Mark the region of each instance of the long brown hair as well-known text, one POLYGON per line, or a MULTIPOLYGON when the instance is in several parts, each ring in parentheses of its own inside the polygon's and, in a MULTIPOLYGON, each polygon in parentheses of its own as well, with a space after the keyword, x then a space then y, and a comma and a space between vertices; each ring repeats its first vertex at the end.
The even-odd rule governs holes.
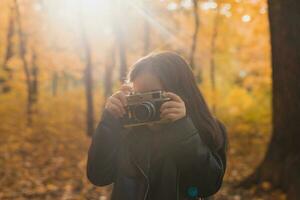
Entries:
POLYGON ((148 72, 158 77, 163 86, 164 90, 172 92, 180 96, 185 103, 186 109, 186 114, 190 116, 194 124, 199 131, 200 136, 210 148, 217 150, 221 147, 223 140, 221 130, 217 123, 217 121, 210 111, 201 92, 198 87, 193 73, 190 66, 183 57, 172 51, 165 51, 161 52, 151 53, 150 54, 138 60, 132 67, 128 75, 129 82, 131 82, 141 73, 148 72))

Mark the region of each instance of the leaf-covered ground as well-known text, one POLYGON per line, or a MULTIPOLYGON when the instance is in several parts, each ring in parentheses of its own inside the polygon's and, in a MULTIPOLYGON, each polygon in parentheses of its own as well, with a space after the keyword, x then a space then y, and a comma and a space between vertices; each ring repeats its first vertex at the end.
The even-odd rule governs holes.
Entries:
MULTIPOLYGON (((86 165, 87 151, 91 140, 84 133, 85 128, 84 124, 85 120, 84 109, 84 98, 80 95, 75 93, 67 97, 58 97, 49 99, 48 101, 38 105, 38 111, 33 119, 34 123, 32 128, 26 127, 26 120, 24 99, 16 95, 5 96, 0 98, 0 114, 1 118, 0 131, 0 199, 6 200, 14 200, 29 199, 33 200, 44 199, 60 199, 65 200, 70 199, 95 199, 99 200, 109 199, 109 195, 111 190, 111 186, 105 187, 96 187, 89 183, 86 177, 85 169, 86 165)), ((228 154, 228 166, 226 175, 222 189, 218 193, 216 199, 241 200, 265 199, 268 200, 285 199, 284 195, 277 191, 270 191, 270 185, 267 183, 252 188, 248 190, 234 188, 233 186, 250 173, 263 157, 266 149, 266 145, 269 139, 269 135, 259 134, 246 135, 229 132, 229 136, 230 146, 228 154)), ((96 102, 101 104, 101 99, 96 102)), ((98 108, 97 118, 100 112, 98 108)))

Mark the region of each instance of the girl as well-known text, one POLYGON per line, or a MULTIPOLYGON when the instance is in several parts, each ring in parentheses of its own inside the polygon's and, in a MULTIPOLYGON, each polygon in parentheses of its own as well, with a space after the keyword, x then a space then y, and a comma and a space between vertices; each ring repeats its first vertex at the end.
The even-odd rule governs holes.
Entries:
POLYGON ((154 53, 142 58, 135 63, 127 76, 132 86, 124 85, 115 93, 107 99, 101 120, 92 138, 92 142, 88 152, 87 169, 87 177, 94 185, 103 186, 114 183, 111 200, 172 200, 207 199, 218 191, 221 187, 226 167, 227 134, 224 125, 212 115, 197 85, 191 68, 181 56, 173 52, 167 52, 154 53), (144 125, 131 128, 124 128, 120 120, 125 113, 126 100, 125 95, 131 92, 146 92, 152 90, 164 90, 171 100, 162 104, 160 108, 160 118, 169 119, 169 123, 157 125, 144 125))

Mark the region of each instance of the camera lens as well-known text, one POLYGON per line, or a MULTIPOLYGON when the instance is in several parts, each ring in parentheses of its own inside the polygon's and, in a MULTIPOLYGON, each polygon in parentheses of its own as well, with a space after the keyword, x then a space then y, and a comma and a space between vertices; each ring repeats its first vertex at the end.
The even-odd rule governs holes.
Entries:
POLYGON ((136 106, 134 110, 134 114, 136 119, 139 121, 146 121, 151 119, 155 114, 155 106, 150 102, 143 102, 143 103, 136 106))

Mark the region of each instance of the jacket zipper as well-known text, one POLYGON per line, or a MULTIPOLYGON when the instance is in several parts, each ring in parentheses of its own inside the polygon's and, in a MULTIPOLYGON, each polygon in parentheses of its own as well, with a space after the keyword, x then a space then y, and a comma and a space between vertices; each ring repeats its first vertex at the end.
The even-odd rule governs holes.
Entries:
MULTIPOLYGON (((148 174, 150 169, 150 164, 151 156, 152 148, 153 147, 149 148, 148 156, 147 169, 148 174)), ((147 189, 145 193, 144 200, 146 200, 147 195, 149 190, 150 184, 149 178, 145 175, 145 176, 147 180, 148 185, 147 183, 147 189)))
POLYGON ((149 188, 149 180, 145 173, 144 172, 138 165, 135 161, 134 162, 139 169, 142 173, 146 179, 147 181, 147 189, 144 195, 144 196, 143 200, 146 200, 147 195, 149 188))
POLYGON ((177 182, 176 185, 176 194, 177 192, 176 200, 179 200, 179 186, 178 188, 179 182, 179 176, 180 172, 178 169, 176 181, 177 182))
MULTIPOLYGON (((147 188, 145 193, 144 196, 143 200, 147 200, 146 199, 150 185, 149 181, 150 182, 148 177, 145 173, 136 162, 135 159, 132 159, 134 163, 138 168, 146 179, 147 181, 147 188)), ((148 157, 148 161, 147 165, 148 163, 147 168, 148 172, 149 172, 150 164, 150 157, 149 157, 151 154, 151 150, 149 150, 149 154, 150 154, 148 157)))

